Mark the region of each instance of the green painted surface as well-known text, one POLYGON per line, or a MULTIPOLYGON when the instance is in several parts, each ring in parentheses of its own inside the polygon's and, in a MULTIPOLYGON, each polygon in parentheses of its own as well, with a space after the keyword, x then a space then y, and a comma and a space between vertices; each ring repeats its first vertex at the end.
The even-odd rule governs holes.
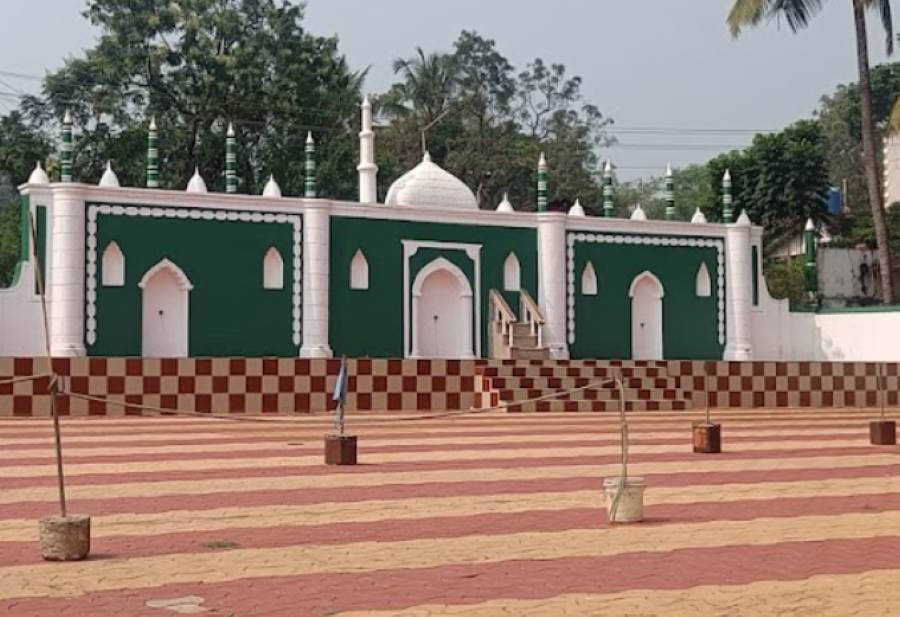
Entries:
MULTIPOLYGON (((35 223, 36 249, 35 251, 40 269, 41 280, 46 284, 46 268, 47 256, 46 252, 47 216, 47 208, 44 206, 35 206, 35 223)), ((37 276, 35 276, 34 286, 35 294, 40 294, 37 276)))
MULTIPOLYGON (((433 241, 481 244, 481 317, 482 355, 488 354, 489 291, 503 288, 503 265, 510 252, 515 252, 520 262, 522 287, 537 298, 536 229, 385 220, 335 216, 331 218, 330 344, 335 355, 382 357, 403 357, 403 240, 433 241), (369 290, 350 290, 350 266, 352 258, 358 249, 362 249, 369 264, 369 290)), ((440 255, 455 264, 468 276, 472 276, 474 266, 461 250, 436 250, 422 248, 411 260, 416 271, 440 255)), ((518 293, 503 293, 515 311, 518 307, 518 293)), ((410 285, 415 278, 411 272, 410 285)))
POLYGON ((569 347, 572 358, 607 358, 618 359, 631 357, 631 300, 629 290, 634 279, 647 269, 662 282, 665 293, 663 300, 663 352, 666 359, 717 359, 722 357, 724 347, 718 343, 717 276, 717 250, 712 247, 681 247, 625 244, 575 242, 575 282, 576 340, 569 347), (581 275, 588 261, 592 261, 597 277, 597 296, 581 295, 581 275), (710 275, 712 296, 699 298, 696 294, 696 276, 701 262, 705 262, 710 275))
POLYGON ((754 245, 751 249, 752 286, 752 302, 753 306, 759 306, 759 254, 758 247, 754 245))
POLYGON ((30 201, 28 196, 22 196, 20 202, 20 261, 29 261, 31 257, 30 250, 31 243, 30 232, 30 201))
POLYGON ((142 292, 138 285, 145 273, 162 259, 168 258, 182 269, 194 286, 190 293, 189 316, 189 354, 195 356, 297 356, 299 347, 293 344, 292 293, 293 223, 275 223, 205 220, 97 214, 97 341, 87 349, 91 356, 133 356, 141 354, 142 292), (125 284, 121 287, 102 287, 102 253, 111 241, 117 241, 125 257, 125 284), (272 245, 280 252, 285 265, 284 288, 279 290, 263 290, 263 258, 272 245))

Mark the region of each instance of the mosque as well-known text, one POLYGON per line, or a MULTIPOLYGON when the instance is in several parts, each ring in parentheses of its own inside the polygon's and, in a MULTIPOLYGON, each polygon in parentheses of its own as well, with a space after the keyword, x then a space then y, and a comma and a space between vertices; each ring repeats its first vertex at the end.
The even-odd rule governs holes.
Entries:
MULTIPOLYGON (((291 357, 448 358, 696 360, 863 360, 896 354, 867 326, 866 315, 791 314, 785 302, 770 298, 762 272, 762 228, 732 210, 729 177, 723 180, 724 223, 708 223, 698 210, 691 221, 649 220, 639 207, 629 219, 613 217, 612 172, 605 171, 604 216, 588 216, 577 202, 568 213, 547 211, 547 181, 553 161, 538 161, 538 212, 519 212, 506 199, 494 210, 480 210, 470 188, 425 156, 421 162, 390 186, 384 203, 377 203, 377 169, 371 105, 365 100, 361 112, 358 202, 337 201, 316 195, 315 143, 308 137, 304 196, 283 196, 273 177, 261 195, 236 194, 234 131, 227 135, 226 194, 210 194, 198 173, 183 191, 157 187, 157 130, 149 126, 146 188, 121 187, 111 166, 96 186, 72 181, 72 122, 63 122, 60 182, 51 183, 39 164, 22 187, 23 252, 12 287, 0 290, 0 356, 36 356, 46 352, 39 282, 45 282, 50 353, 61 357, 291 357), (34 243, 28 221, 34 221, 34 243)), ((667 185, 668 214, 675 214, 671 176, 667 185)))

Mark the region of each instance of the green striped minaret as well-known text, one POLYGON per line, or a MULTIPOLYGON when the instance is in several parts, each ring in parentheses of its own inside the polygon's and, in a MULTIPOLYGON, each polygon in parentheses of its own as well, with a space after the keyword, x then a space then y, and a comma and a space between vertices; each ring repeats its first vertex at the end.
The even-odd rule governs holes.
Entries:
POLYGON ((73 124, 70 111, 67 109, 65 113, 62 126, 60 156, 61 182, 73 182, 72 174, 73 164, 73 124))
POLYGON ((151 118, 148 130, 147 161, 146 178, 146 188, 158 188, 158 133, 155 118, 151 118))
POLYGON ((604 167, 603 180, 603 217, 614 217, 614 199, 613 176, 611 161, 607 160, 604 167))
POLYGON ((304 191, 305 198, 317 198, 316 162, 315 157, 315 143, 313 138, 311 132, 308 132, 305 150, 306 155, 304 191))
POLYGON ((804 229, 805 259, 804 267, 805 283, 806 290, 811 298, 814 298, 818 290, 817 269, 817 242, 815 226, 811 218, 809 218, 804 229))
POLYGON ((548 168, 545 156, 543 152, 541 152, 538 164, 537 206, 537 210, 544 213, 547 209, 548 203, 548 168))
POLYGON ((665 184, 665 200, 666 204, 665 211, 665 216, 666 220, 675 220, 676 216, 673 173, 671 165, 667 165, 665 184))
POLYGON ((722 215, 724 223, 729 224, 733 222, 733 208, 732 185, 732 181, 730 171, 726 169, 722 179, 722 202, 723 208, 722 215))
POLYGON ((226 138, 226 193, 237 193, 236 161, 236 143, 235 132, 231 123, 229 123, 226 138))

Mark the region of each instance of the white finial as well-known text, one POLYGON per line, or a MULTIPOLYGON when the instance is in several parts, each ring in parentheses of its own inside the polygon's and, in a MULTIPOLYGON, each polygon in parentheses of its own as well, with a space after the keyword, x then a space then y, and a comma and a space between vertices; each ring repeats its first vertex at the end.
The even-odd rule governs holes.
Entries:
POLYGON ((226 136, 229 137, 233 137, 235 136, 235 132, 233 126, 233 125, 230 121, 229 123, 226 136))
POLYGON ((740 214, 736 221, 736 225, 741 225, 748 226, 753 225, 747 213, 746 209, 743 209, 740 214))
POLYGON ((66 108, 63 121, 66 125, 72 123, 72 118, 71 114, 70 109, 66 108))
POLYGON ((195 171, 186 188, 186 192, 195 193, 207 193, 207 188, 205 182, 199 173, 198 167, 195 167, 195 171))
POLYGON ((155 116, 153 116, 150 121, 149 128, 149 130, 153 131, 157 130, 157 124, 155 118, 155 116))
POLYGON ((570 216, 586 216, 585 211, 580 203, 580 199, 576 199, 576 200, 572 207, 569 209, 568 214, 570 216))
POLYGON ((513 212, 515 211, 513 206, 509 200, 508 193, 504 193, 503 199, 497 207, 496 210, 498 212, 513 212))
POLYGON ((544 152, 541 152, 540 155, 538 165, 538 169, 541 170, 546 170, 547 168, 547 163, 546 158, 544 152))
POLYGON ((607 159, 604 166, 604 173, 608 173, 612 172, 612 167, 611 160, 607 159))
POLYGON ((672 164, 667 164, 666 171, 666 177, 669 178, 673 177, 673 171, 671 165, 672 164))
POLYGON ((40 161, 37 161, 34 169, 31 173, 28 179, 28 184, 49 184, 49 179, 46 173, 43 169, 41 165, 40 161))
POLYGON ((642 208, 640 204, 637 204, 634 210, 631 215, 630 219, 633 220, 643 221, 647 220, 646 214, 642 208))
POLYGON ((805 227, 805 231, 815 231, 815 225, 811 217, 807 220, 805 227))
POLYGON ((117 176, 111 166, 111 161, 107 161, 107 166, 97 186, 109 188, 118 188, 120 185, 117 176))
POLYGON ((308 131, 307 137, 306 140, 306 144, 315 144, 311 131, 308 131))
POLYGON ((432 162, 432 160, 429 152, 427 151, 426 150, 423 156, 423 162, 428 162, 428 163, 432 162))
POLYGON ((365 95, 362 103, 362 107, 365 108, 371 108, 371 104, 367 95, 365 95))
POLYGON ((706 223, 707 219, 699 207, 695 211, 691 219, 691 223, 706 223))
POLYGON ((280 187, 274 179, 274 175, 270 175, 270 177, 265 186, 262 195, 265 197, 282 197, 280 187))
POLYGON ((731 178, 730 169, 726 169, 724 174, 723 177, 723 181, 731 181, 731 178))

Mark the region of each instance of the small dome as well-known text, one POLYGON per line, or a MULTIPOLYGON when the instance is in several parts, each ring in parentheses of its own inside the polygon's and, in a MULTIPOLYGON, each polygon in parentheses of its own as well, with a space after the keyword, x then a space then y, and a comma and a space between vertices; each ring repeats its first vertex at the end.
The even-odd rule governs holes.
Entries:
POLYGON ((576 201, 570 209, 569 208, 568 215, 571 216, 586 216, 585 210, 577 198, 576 201))
POLYGON ((640 204, 638 204, 632 213, 630 218, 631 220, 646 221, 647 219, 646 213, 645 213, 640 204))
POLYGON ((395 181, 388 190, 385 204, 392 206, 430 206, 451 209, 477 209, 477 202, 471 190, 460 180, 431 161, 430 155, 426 153, 421 163, 395 181))
POLYGON ((97 186, 109 188, 117 188, 120 186, 117 176, 111 166, 111 161, 108 161, 106 168, 97 186))
POLYGON ((265 186, 262 195, 266 197, 283 197, 279 186, 275 180, 274 175, 270 175, 270 177, 265 186))
POLYGON ((707 219, 699 207, 698 207, 693 215, 691 219, 691 223, 707 223, 707 219))
POLYGON ((747 213, 746 209, 741 211, 741 212, 736 222, 736 224, 744 226, 751 226, 752 223, 747 213))
POLYGON ((497 207, 496 210, 498 212, 513 212, 515 211, 513 206, 509 200, 508 193, 504 193, 503 199, 497 207))
POLYGON ((199 169, 195 166, 195 172, 187 186, 186 191, 192 193, 207 193, 207 187, 203 179, 199 173, 199 169))
POLYGON ((30 175, 28 181, 29 184, 49 184, 49 179, 46 173, 43 169, 40 162, 38 161, 34 169, 30 175))

